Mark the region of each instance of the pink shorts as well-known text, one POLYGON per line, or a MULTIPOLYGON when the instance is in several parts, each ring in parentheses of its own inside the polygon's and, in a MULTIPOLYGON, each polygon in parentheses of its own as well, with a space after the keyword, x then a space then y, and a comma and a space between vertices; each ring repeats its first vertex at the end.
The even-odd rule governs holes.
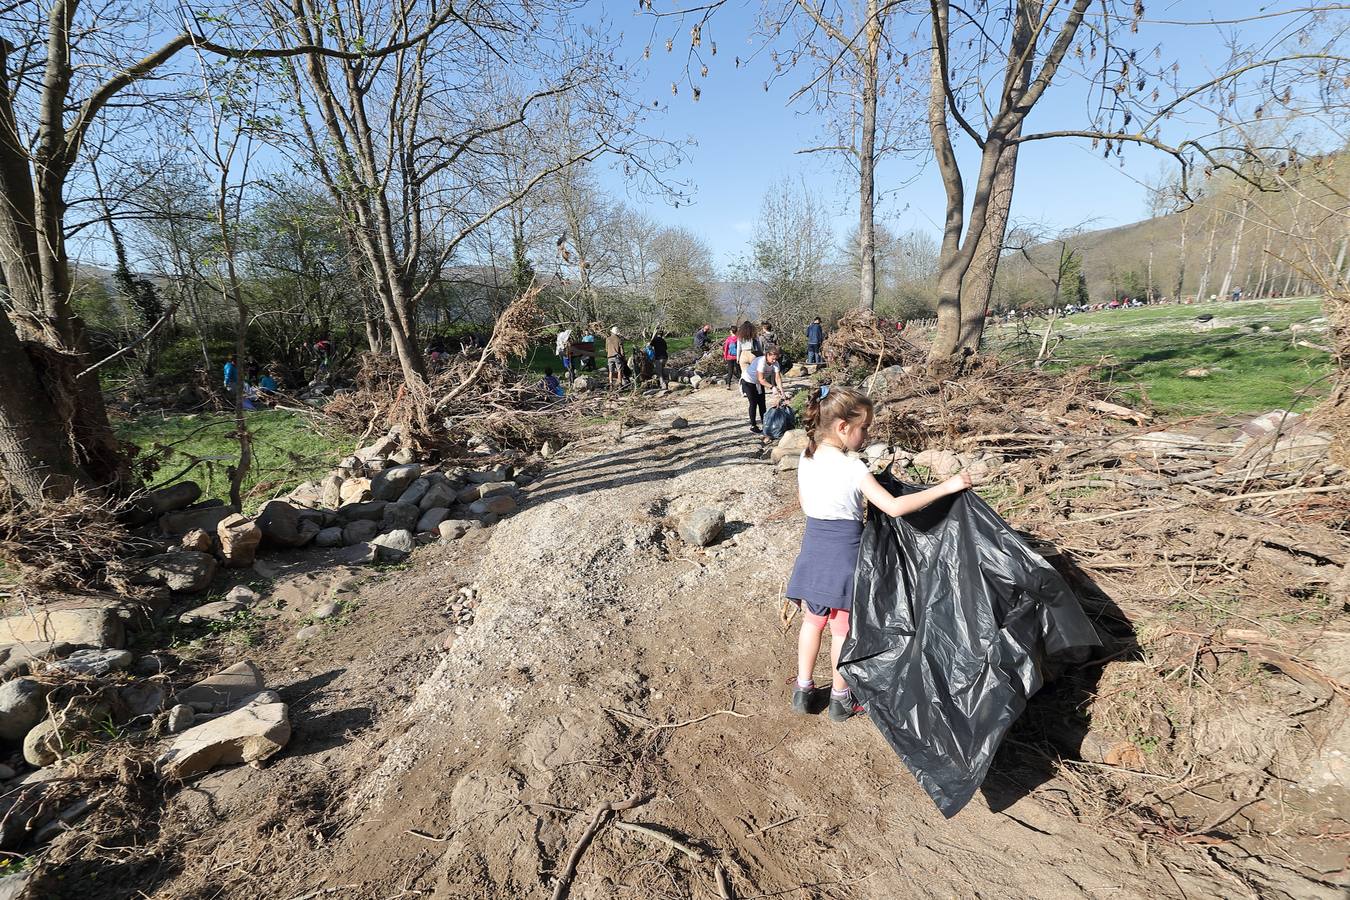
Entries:
POLYGON ((850 615, 849 610, 835 609, 830 609, 828 615, 819 615, 812 612, 803 605, 802 612, 805 623, 809 623, 815 630, 821 631, 828 622, 832 636, 843 638, 849 633, 850 615))

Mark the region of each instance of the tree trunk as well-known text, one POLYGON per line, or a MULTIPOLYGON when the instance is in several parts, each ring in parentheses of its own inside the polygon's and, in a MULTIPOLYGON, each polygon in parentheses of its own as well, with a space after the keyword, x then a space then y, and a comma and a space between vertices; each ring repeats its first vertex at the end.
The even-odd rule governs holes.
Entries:
POLYGON ((1191 214, 1189 210, 1182 214, 1181 223, 1177 273, 1173 298, 1175 302, 1180 303, 1182 296, 1186 271, 1186 246, 1191 214))
POLYGON ((862 113, 862 131, 859 149, 860 185, 860 215, 859 226, 860 258, 860 305, 874 309, 876 296, 875 225, 874 207, 875 203, 874 171, 878 93, 879 54, 881 43, 881 27, 878 18, 878 0, 867 0, 867 36, 866 59, 863 76, 862 113))
POLYGON ((999 159, 995 172, 986 228, 964 281, 961 292, 961 319, 960 348, 973 353, 978 351, 984 330, 987 313, 994 289, 998 265, 1003 247, 1013 194, 1018 146, 1014 143, 1007 146, 999 159))
POLYGON ((1204 293, 1207 288, 1210 275, 1214 260, 1214 244, 1220 216, 1216 208, 1212 214, 1211 225, 1206 252, 1205 263, 1197 291, 1196 298, 1197 303, 1204 302, 1204 293))
POLYGON ((1238 226, 1230 252, 1230 261, 1218 295, 1221 300, 1227 298, 1229 294, 1240 253, 1241 245, 1245 231, 1247 211, 1249 202, 1246 196, 1240 200, 1238 210, 1238 226))

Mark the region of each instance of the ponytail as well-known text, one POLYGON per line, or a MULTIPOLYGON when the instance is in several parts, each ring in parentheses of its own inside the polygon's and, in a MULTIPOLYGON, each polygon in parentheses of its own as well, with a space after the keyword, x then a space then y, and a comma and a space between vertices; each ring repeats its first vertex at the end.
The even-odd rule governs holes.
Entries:
POLYGON ((807 435, 807 446, 803 454, 808 458, 812 458, 824 435, 838 421, 852 422, 872 413, 872 401, 862 393, 847 387, 833 387, 828 384, 821 384, 812 393, 807 403, 804 424, 807 435))

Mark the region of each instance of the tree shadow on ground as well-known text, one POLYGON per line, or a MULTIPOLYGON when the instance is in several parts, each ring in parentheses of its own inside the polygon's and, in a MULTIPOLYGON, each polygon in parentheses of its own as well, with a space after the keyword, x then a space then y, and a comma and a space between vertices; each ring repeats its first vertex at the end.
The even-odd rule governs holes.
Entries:
POLYGON ((1067 553, 1047 554, 1047 558, 1070 584, 1103 642, 1085 662, 1050 665, 1043 688, 1029 699, 1026 709, 1010 729, 994 759, 982 791, 992 811, 1002 812, 1056 778, 1062 759, 1082 759, 1082 745, 1090 726, 1088 708, 1096 694, 1105 664, 1117 660, 1140 660, 1142 656, 1134 624, 1106 592, 1067 553))
POLYGON ((658 429, 638 430, 633 435, 641 442, 551 470, 523 494, 527 505, 658 480, 670 480, 692 472, 740 462, 753 462, 757 453, 762 449, 762 442, 736 425, 724 423, 711 423, 706 425, 695 425, 665 433, 658 429), (666 454, 654 449, 669 443, 673 449, 666 454), (734 439, 744 433, 747 439, 740 443, 734 439))

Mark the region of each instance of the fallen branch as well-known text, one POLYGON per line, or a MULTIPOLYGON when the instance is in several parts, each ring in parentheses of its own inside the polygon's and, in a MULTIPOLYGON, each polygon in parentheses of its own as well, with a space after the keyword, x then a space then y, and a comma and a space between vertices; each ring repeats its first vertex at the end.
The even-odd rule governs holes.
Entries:
POLYGON ((598 831, 610 818, 614 812, 635 808, 646 803, 651 799, 651 795, 643 794, 633 794, 626 800, 619 802, 604 802, 597 807, 590 823, 574 847, 562 872, 559 876, 551 896, 551 900, 561 900, 567 896, 579 862, 584 853, 598 831))
POLYGON ((702 862, 705 857, 701 851, 682 842, 670 835, 657 829, 644 824, 616 821, 614 826, 622 830, 644 835, 663 843, 680 852, 695 862, 702 862))
POLYGON ((654 725, 650 726, 652 730, 673 729, 699 723, 713 717, 720 715, 731 715, 740 718, 750 718, 753 714, 745 714, 736 712, 730 709, 708 713, 693 719, 681 722, 654 725))

